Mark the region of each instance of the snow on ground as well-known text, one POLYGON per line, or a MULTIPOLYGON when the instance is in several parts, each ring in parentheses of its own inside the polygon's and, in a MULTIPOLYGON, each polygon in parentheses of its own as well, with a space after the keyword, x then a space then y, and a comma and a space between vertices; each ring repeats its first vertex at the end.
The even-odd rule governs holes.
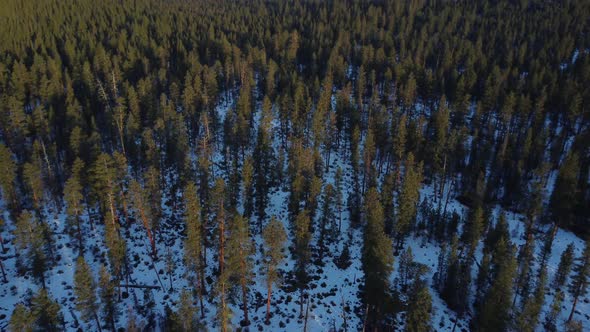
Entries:
MULTIPOLYGON (((300 293, 289 291, 287 279, 281 287, 273 287, 271 326, 264 325, 266 292, 265 278, 261 272, 262 252, 262 240, 258 235, 253 238, 256 245, 254 283, 250 288, 250 308, 251 330, 278 331, 302 331, 306 325, 307 331, 343 330, 345 322, 349 330, 359 330, 363 321, 354 311, 362 306, 358 294, 363 278, 361 264, 362 232, 350 226, 348 213, 345 207, 342 216, 342 230, 336 242, 330 243, 321 268, 310 263, 309 273, 311 277, 303 307, 303 315, 308 317, 307 322, 300 315, 300 293), (339 255, 345 245, 349 246, 352 264, 343 271, 334 264, 334 257, 339 255)), ((118 306, 121 313, 116 327, 126 327, 131 311, 139 325, 155 324, 163 319, 166 307, 175 308, 182 290, 189 287, 183 266, 182 212, 164 204, 163 230, 156 235, 159 260, 152 262, 148 254, 149 244, 143 227, 137 221, 121 228, 127 244, 127 255, 131 272, 128 284, 160 286, 156 289, 121 288, 122 299, 118 306), (173 257, 175 268, 171 276, 166 272, 166 254, 173 257)), ((58 213, 45 211, 46 218, 54 234, 56 263, 46 274, 49 294, 60 303, 65 323, 64 330, 97 330, 93 322, 82 322, 79 314, 75 309, 73 289, 73 275, 78 252, 72 247, 76 240, 68 235, 63 209, 58 213)), ((7 222, 2 232, 5 248, 2 258, 10 282, 0 284, 0 330, 6 327, 15 304, 24 300, 28 295, 37 291, 39 287, 29 276, 17 276, 15 250, 12 244, 14 224, 5 211, 4 218, 7 222)), ((412 248, 416 261, 430 267, 425 279, 429 282, 433 305, 432 327, 438 331, 452 331, 456 317, 432 287, 432 279, 441 247, 422 236, 411 236, 405 243, 412 248)), ((98 217, 94 213, 83 218, 86 250, 85 257, 97 276, 100 264, 108 264, 104 242, 103 226, 98 224, 98 217), (89 218, 94 221, 95 227, 91 230, 89 218)), ((214 250, 208 249, 207 254, 205 317, 201 322, 211 330, 215 330, 216 300, 212 295, 215 286, 214 269, 215 264, 214 250)), ((557 233, 548 262, 549 283, 552 281, 561 253, 570 242, 575 244, 576 256, 580 255, 584 247, 583 241, 571 233, 560 229, 557 233)), ((334 176, 338 167, 342 168, 344 176, 344 203, 353 185, 348 157, 341 153, 333 153, 331 165, 325 175, 325 183, 334 183, 334 176)), ((287 211, 288 193, 281 187, 272 190, 267 215, 276 216, 289 231, 287 211)), ((523 245, 523 230, 522 215, 506 212, 513 243, 523 245)), ((576 318, 582 322, 585 329, 590 331, 590 305, 586 297, 578 302, 576 318)), ((232 325, 238 328, 242 313, 239 299, 230 305, 233 312, 232 325)), ((572 299, 567 292, 558 324, 562 327, 571 307, 572 299)), ((285 278, 295 265, 289 251, 285 249, 286 259, 280 268, 285 278)), ((467 209, 456 200, 451 198, 447 210, 465 216, 467 209)), ((228 98, 222 100, 216 111, 222 120, 232 104, 228 98)), ((432 186, 423 186, 420 199, 435 203, 432 186)), ((548 286, 541 322, 553 299, 556 290, 548 286)), ((457 329, 468 329, 468 322, 466 318, 458 320, 457 329)), ((399 257, 396 257, 392 282, 397 278, 399 257)), ((213 174, 223 174, 217 162, 213 174)), ((315 248, 318 239, 316 233, 310 245, 315 248)), ((497 206, 493 214, 496 218, 502 210, 497 206)), ((218 152, 214 157, 215 161, 222 160, 218 152)), ((481 259, 481 253, 476 253, 476 259, 481 259)), ((293 233, 288 231, 290 243, 293 233)), ((278 139, 273 144, 278 148, 278 139)), ((549 186, 554 182, 552 176, 549 186)))

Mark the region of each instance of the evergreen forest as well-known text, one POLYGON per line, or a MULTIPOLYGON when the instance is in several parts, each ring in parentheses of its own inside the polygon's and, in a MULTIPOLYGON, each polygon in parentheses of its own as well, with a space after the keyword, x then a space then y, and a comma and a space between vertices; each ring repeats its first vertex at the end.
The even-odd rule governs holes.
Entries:
POLYGON ((590 0, 0 0, 0 331, 400 331, 417 332, 590 331, 590 0))

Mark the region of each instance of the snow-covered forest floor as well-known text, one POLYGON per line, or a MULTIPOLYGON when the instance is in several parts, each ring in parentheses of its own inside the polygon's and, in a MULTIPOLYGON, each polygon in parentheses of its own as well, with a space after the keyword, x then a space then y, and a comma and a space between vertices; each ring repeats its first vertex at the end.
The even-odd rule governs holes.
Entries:
MULTIPOLYGON (((254 283, 249 287, 251 330, 278 331, 298 331, 361 330, 363 306, 359 297, 359 288, 364 280, 361 264, 362 228, 351 227, 347 209, 343 207, 341 218, 342 227, 336 241, 329 243, 323 266, 311 264, 308 271, 312 279, 307 288, 303 305, 299 292, 291 289, 287 278, 294 266, 289 250, 285 250, 285 259, 280 269, 285 279, 281 287, 273 292, 271 325, 265 325, 266 286, 262 272, 262 238, 253 232, 256 250, 254 258, 254 283), (350 252, 350 266, 341 270, 334 261, 347 245, 350 252)), ((159 323, 165 318, 166 306, 176 310, 181 291, 188 287, 183 261, 183 223, 181 210, 169 205, 169 192, 164 201, 164 216, 157 236, 158 260, 153 262, 149 254, 149 243, 141 223, 135 222, 121 229, 127 244, 127 256, 132 271, 128 284, 156 286, 152 289, 121 287, 121 301, 118 305, 121 314, 116 323, 117 327, 126 327, 131 317, 141 326, 151 327, 148 322, 159 323), (173 258, 173 273, 167 274, 170 263, 168 257, 173 258)), ((68 235, 65 210, 52 208, 44 212, 53 232, 56 264, 45 274, 49 294, 60 303, 65 324, 64 330, 96 330, 94 322, 84 323, 75 308, 73 281, 77 251, 73 249, 76 240, 68 235)), ((12 244, 14 224, 6 211, 3 217, 7 222, 2 233, 5 249, 2 256, 9 282, 0 284, 0 329, 6 328, 14 306, 36 292, 39 287, 29 276, 17 276, 15 250, 12 244)), ((406 247, 411 246, 415 261, 429 267, 425 278, 429 283, 433 304, 432 327, 438 331, 452 331, 457 318, 440 297, 432 283, 441 247, 419 231, 406 240, 406 247)), ((85 258, 97 276, 101 264, 107 264, 107 251, 104 241, 104 230, 96 214, 84 215, 85 258)), ((560 229, 557 233, 548 263, 548 281, 552 281, 562 253, 568 244, 574 243, 576 257, 580 256, 585 243, 570 232, 560 229)), ((213 268, 215 264, 214 250, 208 250, 205 307, 206 317, 200 321, 208 330, 216 330, 216 300, 214 294, 215 279, 213 268)), ((332 160, 324 179, 325 184, 334 184, 336 169, 342 168, 344 176, 344 203, 353 187, 348 157, 341 151, 332 160)), ((271 193, 267 214, 278 218, 289 230, 287 208, 288 193, 284 187, 276 187, 271 193)), ((513 243, 519 246, 524 245, 524 224, 522 215, 505 211, 513 243)), ((586 296, 579 301, 574 318, 581 321, 585 330, 590 330, 590 304, 586 296)), ((465 219, 467 208, 451 196, 447 209, 448 213, 456 212, 465 219)), ((566 293, 558 323, 562 328, 571 308, 572 298, 566 293)), ((548 285, 540 322, 543 322, 556 290, 548 285)), ((231 305, 233 327, 239 327, 242 314, 239 300, 231 305)), ((420 203, 424 200, 436 205, 432 186, 424 185, 421 190, 420 203)), ((459 319, 456 331, 469 330, 469 316, 459 319)), ((391 284, 396 286, 399 276, 399 255, 395 261, 391 284)), ((496 206, 493 213, 495 222, 502 209, 496 206)), ((318 240, 316 233, 311 243, 313 252, 318 240)), ((482 244, 474 257, 481 261, 482 244)), ((472 280, 477 277, 477 265, 474 264, 472 280)), ((535 252, 540 253, 540 240, 535 252)), ((288 230, 290 244, 293 236, 288 230)), ((400 315, 398 325, 404 322, 400 315)), ((544 330, 539 323, 537 330, 544 330)), ((418 221, 423 216, 419 212, 418 221)))

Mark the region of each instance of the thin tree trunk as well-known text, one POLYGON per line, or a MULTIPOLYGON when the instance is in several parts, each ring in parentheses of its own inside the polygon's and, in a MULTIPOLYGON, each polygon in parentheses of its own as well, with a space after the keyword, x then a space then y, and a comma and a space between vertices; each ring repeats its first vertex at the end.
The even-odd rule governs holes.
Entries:
POLYGON ((303 332, 307 332, 307 324, 309 313, 309 304, 310 300, 308 296, 307 302, 305 318, 304 324, 304 328, 303 332))
POLYGON ((204 318, 205 316, 204 312, 203 297, 203 293, 202 284, 203 277, 201 274, 197 274, 197 290, 200 304, 201 318, 204 318))
POLYGON ((83 250, 84 252, 83 243, 81 227, 81 224, 79 216, 76 213, 77 230, 77 234, 79 245, 79 256, 83 256, 83 250))
POLYGON ((150 242, 150 244, 152 248, 152 253, 154 257, 157 257, 157 251, 155 241, 152 233, 146 216, 143 207, 139 207, 140 215, 147 233, 148 238, 150 242))
POLYGON ((5 283, 9 282, 8 281, 6 275, 6 274, 2 260, 0 260, 0 268, 2 275, 4 284, 5 283))
POLYGON ((222 319, 221 330, 222 332, 226 332, 227 330, 226 323, 227 325, 225 314, 225 306, 226 308, 225 299, 225 282, 222 282, 221 293, 221 297, 222 315, 223 315, 222 319))
POLYGON ((575 308, 577 304, 578 298, 578 296, 577 295, 574 299, 574 300, 571 311, 568 318, 567 322, 570 322, 572 320, 574 312, 575 312, 575 308))
POLYGON ((243 304, 244 320, 245 326, 251 325, 250 324, 248 314, 248 310, 247 291, 247 287, 245 278, 243 278, 241 287, 242 289, 242 298, 243 304))
POLYGON ((363 321, 363 325, 362 332, 365 332, 366 330, 368 315, 369 308, 367 304, 365 311, 365 313, 363 321))
POLYGON ((300 288, 300 312, 299 317, 302 318, 303 318, 303 290, 304 289, 300 288))
POLYGON ((224 256, 225 230, 225 212, 223 208, 223 200, 221 203, 221 208, 220 212, 221 216, 219 219, 220 224, 219 225, 219 239, 220 243, 219 252, 219 273, 221 274, 223 273, 224 265, 224 256))
POLYGON ((111 315, 109 319, 112 331, 114 332, 117 331, 115 323, 114 317, 111 315))
POLYGON ((96 313, 94 313, 94 316, 98 330, 100 332, 102 332, 102 330, 99 319, 96 313))
POLYGON ((2 251, 3 254, 6 250, 4 246, 3 239, 2 235, 0 233, 0 247, 2 251))
POLYGON ((269 325, 270 323, 270 315, 271 299, 272 287, 272 283, 269 282, 268 284, 267 293, 267 301, 266 308, 267 306, 266 317, 266 324, 269 325))

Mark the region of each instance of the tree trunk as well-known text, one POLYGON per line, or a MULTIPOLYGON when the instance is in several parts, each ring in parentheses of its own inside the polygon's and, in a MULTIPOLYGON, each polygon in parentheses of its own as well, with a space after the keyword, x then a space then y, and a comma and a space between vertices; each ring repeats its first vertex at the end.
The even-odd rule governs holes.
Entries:
POLYGON ((150 242, 152 249, 152 253, 154 257, 157 257, 157 250, 155 242, 153 235, 149 226, 149 223, 145 214, 143 207, 139 207, 140 215, 147 233, 148 238, 150 242))
POLYGON ((112 331, 114 332, 117 331, 115 323, 114 317, 111 315, 109 319, 112 331))
POLYGON ((6 250, 4 246, 3 239, 2 235, 0 233, 0 247, 2 251, 3 254, 6 250))
POLYGON ((94 313, 94 317, 96 322, 97 328, 99 332, 102 332, 102 330, 99 319, 96 313, 94 313))
POLYGON ((306 311, 304 323, 304 327, 303 332, 307 332, 307 324, 309 313, 309 296, 307 300, 306 311))
POLYGON ((83 246, 83 242, 81 226, 80 218, 79 218, 78 214, 76 214, 77 230, 77 234, 79 245, 79 256, 83 256, 83 252, 84 250, 83 246))
POLYGON ((9 282, 8 281, 6 275, 6 274, 2 260, 0 260, 0 268, 2 275, 4 284, 5 283, 9 282))
POLYGON ((204 312, 203 297, 203 289, 202 289, 204 284, 202 284, 203 278, 204 280, 203 275, 197 274, 197 290, 200 304, 201 318, 204 318, 205 316, 204 312))
POLYGON ((121 284, 117 286, 120 288, 129 288, 146 289, 160 289, 161 287, 162 286, 143 285, 125 284, 121 284))
POLYGON ((250 324, 248 314, 248 307, 247 294, 247 290, 246 279, 242 277, 242 286, 241 284, 242 292, 243 309, 244 315, 244 320, 245 326, 251 325, 250 324))
POLYGON ((272 283, 269 282, 268 284, 267 293, 267 301, 266 308, 267 306, 266 317, 266 324, 269 325, 270 323, 270 313, 271 299, 272 287, 272 283))
POLYGON ((572 320, 575 310, 576 304, 577 306, 578 296, 575 296, 571 311, 569 316, 567 322, 570 322, 572 320))
POLYGON ((221 297, 222 315, 223 315, 221 325, 221 332, 226 332, 227 330, 227 328, 226 323, 227 325, 225 314, 225 306, 226 308, 225 299, 225 282, 222 282, 221 293, 221 297))
MULTIPOLYGON (((220 243, 219 250, 219 273, 221 274, 223 273, 224 265, 224 255, 225 229, 224 210, 222 206, 220 212, 221 215, 219 219, 219 239, 220 243)), ((222 200, 221 205, 223 205, 223 201, 222 200)))
POLYGON ((302 318, 303 318, 303 290, 304 289, 300 288, 300 312, 299 317, 302 318))

